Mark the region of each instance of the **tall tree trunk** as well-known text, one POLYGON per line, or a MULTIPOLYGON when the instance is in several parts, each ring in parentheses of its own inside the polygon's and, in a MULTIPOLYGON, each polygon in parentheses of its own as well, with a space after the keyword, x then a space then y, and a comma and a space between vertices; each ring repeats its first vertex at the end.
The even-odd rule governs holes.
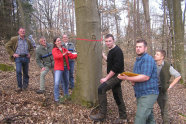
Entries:
POLYGON ((174 28, 173 25, 173 9, 172 0, 166 0, 169 13, 170 25, 170 29, 169 27, 170 32, 169 36, 170 34, 171 38, 170 42, 172 43, 171 48, 172 57, 175 58, 175 46, 174 39, 174 35, 173 31, 174 33, 173 28, 174 28))
POLYGON ((72 11, 72 15, 70 16, 72 16, 71 29, 72 36, 76 35, 75 34, 74 29, 75 22, 74 21, 74 12, 75 14, 74 9, 74 0, 72 0, 72 8, 71 6, 72 11))
POLYGON ((175 56, 174 61, 179 72, 181 72, 182 76, 182 78, 181 82, 184 83, 186 81, 185 76, 185 71, 186 71, 184 67, 185 67, 184 64, 184 26, 182 21, 182 17, 181 2, 176 0, 173 0, 173 9, 174 25, 174 29, 175 45, 175 56))
POLYGON ((183 24, 185 27, 185 19, 186 7, 186 0, 185 1, 185 5, 183 15, 183 24))
POLYGON ((117 41, 119 39, 120 35, 119 23, 118 22, 119 16, 117 15, 116 6, 115 0, 114 1, 114 10, 115 8, 114 16, 116 27, 117 37, 117 41))
POLYGON ((162 43, 161 41, 162 45, 161 44, 163 50, 164 49, 165 49, 166 44, 165 43, 165 32, 166 18, 166 11, 165 4, 165 0, 163 0, 163 7, 164 11, 163 16, 164 17, 163 20, 162 35, 162 43))
POLYGON ((25 28, 26 28, 25 19, 24 18, 24 14, 22 6, 21 0, 17 0, 19 8, 19 10, 21 17, 20 16, 21 22, 21 26, 25 28))
POLYGON ((139 6, 139 0, 137 0, 137 37, 140 38, 138 37, 142 38, 141 29, 140 17, 139 6))
POLYGON ((56 25, 58 26, 56 27, 57 29, 56 33, 57 31, 57 35, 61 34, 59 32, 60 28, 59 30, 59 25, 60 13, 60 9, 61 11, 60 6, 61 8, 60 3, 62 1, 59 0, 58 5, 58 16, 56 24, 57 23, 56 25))
MULTIPOLYGON (((137 15, 136 8, 136 0, 134 0, 133 5, 134 3, 133 9, 134 7, 133 11, 134 9, 133 17, 133 21, 134 19, 133 24, 133 44, 135 44, 136 40, 136 35, 137 27, 136 29, 137 25, 136 20, 137 20, 137 16, 135 15, 137 15)), ((135 48, 133 47, 134 48, 133 53, 135 53, 135 48)))
MULTIPOLYGON (((75 81, 76 86, 74 90, 72 95, 72 99, 76 102, 86 106, 89 106, 94 104, 97 103, 97 90, 99 82, 102 76, 102 53, 101 55, 102 50, 101 46, 101 42, 95 41, 89 41, 77 40, 77 49, 78 53, 77 64, 76 79, 76 83, 75 81)), ((97 0, 77 0, 75 1, 75 5, 77 36, 78 38, 87 39, 97 40, 101 39, 101 33, 100 16, 98 12, 98 5, 97 0)))
POLYGON ((143 2, 143 6, 145 17, 146 23, 146 27, 147 31, 146 29, 146 35, 148 46, 148 52, 152 54, 153 53, 152 49, 151 34, 150 20, 149 7, 149 0, 142 0, 143 2))

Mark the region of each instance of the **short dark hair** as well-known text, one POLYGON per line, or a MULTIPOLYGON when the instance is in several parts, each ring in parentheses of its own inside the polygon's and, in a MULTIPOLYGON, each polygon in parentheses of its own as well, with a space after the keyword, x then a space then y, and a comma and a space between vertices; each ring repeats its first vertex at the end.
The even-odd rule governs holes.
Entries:
POLYGON ((139 43, 143 43, 145 47, 146 45, 147 47, 147 42, 143 39, 139 39, 141 40, 137 40, 136 43, 136 44, 139 43))
POLYGON ((155 52, 160 52, 163 56, 165 59, 166 55, 166 51, 164 50, 158 50, 155 52))
POLYGON ((114 36, 111 34, 107 34, 105 37, 106 40, 107 38, 112 37, 113 41, 114 40, 114 36))

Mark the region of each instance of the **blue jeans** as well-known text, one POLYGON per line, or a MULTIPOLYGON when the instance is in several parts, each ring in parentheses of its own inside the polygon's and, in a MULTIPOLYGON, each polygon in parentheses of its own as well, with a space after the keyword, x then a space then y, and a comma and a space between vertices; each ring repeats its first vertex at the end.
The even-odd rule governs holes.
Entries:
POLYGON ((137 110, 135 118, 135 124, 156 124, 154 118, 153 110, 153 106, 157 100, 158 96, 159 95, 152 94, 150 95, 148 95, 142 96, 138 98, 137 99, 137 110))
POLYGON ((69 71, 66 66, 64 66, 64 70, 62 74, 62 80, 61 80, 63 92, 64 92, 64 95, 69 95, 68 89, 69 87, 69 71))
POLYGON ((15 58, 16 68, 16 72, 17 80, 18 88, 22 88, 21 89, 23 88, 26 89, 28 86, 29 81, 29 77, 28 72, 30 59, 26 57, 17 57, 19 58, 15 58), (22 78, 22 69, 23 71, 23 81, 22 78))
POLYGON ((55 78, 54 85, 54 97, 55 101, 59 101, 59 87, 60 81, 62 83, 62 87, 64 94, 65 95, 69 95, 68 90, 69 77, 68 79, 69 71, 68 70, 65 66, 64 68, 64 71, 59 70, 55 70, 54 75, 54 80, 55 78))
POLYGON ((69 60, 69 64, 70 68, 69 73, 69 80, 70 84, 69 84, 72 89, 74 88, 74 67, 75 61, 69 60))

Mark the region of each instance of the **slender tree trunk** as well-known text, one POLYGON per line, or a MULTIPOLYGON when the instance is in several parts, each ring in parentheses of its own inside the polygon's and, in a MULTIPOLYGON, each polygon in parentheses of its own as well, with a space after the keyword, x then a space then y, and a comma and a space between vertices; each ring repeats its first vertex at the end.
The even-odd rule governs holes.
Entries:
MULTIPOLYGON (((91 106, 96 103, 97 103, 97 90, 99 82, 102 76, 102 56, 101 51, 102 53, 101 42, 99 41, 91 41, 77 40, 77 49, 78 53, 77 64, 76 79, 76 83, 75 81, 76 86, 74 90, 72 95, 72 99, 76 102, 86 106, 91 106)), ((75 3, 76 23, 77 33, 77 37, 80 38, 85 39, 100 40, 101 38, 101 33, 100 16, 98 12, 98 5, 97 0, 76 0, 75 3)))
POLYGON ((142 38, 141 29, 140 17, 139 6, 139 0, 137 0, 137 37, 140 38, 138 37, 142 38))
POLYGON ((58 5, 58 12, 57 23, 56 21, 57 25, 57 31, 56 31, 58 35, 59 33, 59 29, 60 31, 59 27, 59 23, 60 13, 61 8, 60 10, 60 4, 61 0, 59 0, 58 5))
MULTIPOLYGON (((135 15, 137 15, 136 8, 136 0, 134 0, 133 5, 134 3, 134 7, 132 8, 134 8, 133 19, 134 20, 133 23, 133 46, 135 44, 136 40, 136 35, 137 27, 136 29, 137 25, 136 27, 137 23, 136 25, 137 16, 135 15)), ((133 53, 135 53, 135 48, 133 47, 134 48, 133 53)))
POLYGON ((170 24, 169 31, 170 29, 170 34, 169 34, 171 37, 170 43, 172 43, 171 48, 172 58, 175 58, 175 46, 174 39, 174 35, 173 31, 174 33, 173 28, 174 28, 173 25, 173 9, 172 0, 166 0, 169 13, 169 17, 170 21, 169 19, 170 24))
POLYGON ((162 45, 162 49, 165 49, 165 32, 166 18, 166 13, 165 4, 165 0, 163 0, 163 7, 164 11, 163 18, 164 16, 163 21, 163 25, 162 29, 163 27, 162 32, 162 43, 161 41, 162 45))
POLYGON ((74 28, 75 23, 74 20, 74 15, 75 17, 74 13, 75 15, 74 8, 74 0, 72 0, 72 8, 71 6, 72 12, 72 20, 71 24, 72 22, 71 27, 71 29, 72 27, 71 32, 73 36, 75 35, 74 28))
POLYGON ((142 0, 143 2, 143 7, 145 16, 146 24, 146 28, 147 28, 146 32, 148 47, 148 52, 152 54, 153 54, 152 48, 151 33, 150 21, 149 6, 149 0, 142 0))
POLYGON ((19 8, 19 10, 21 17, 20 16, 21 21, 21 25, 25 28, 26 28, 25 19, 24 18, 24 14, 22 6, 21 0, 17 0, 19 8))
MULTIPOLYGON (((117 38, 118 40, 120 36, 120 31, 118 21, 118 17, 116 13, 117 13, 115 10, 114 15, 114 17, 116 26, 117 38)), ((115 0, 114 1, 114 8, 116 11, 116 5, 115 0)))

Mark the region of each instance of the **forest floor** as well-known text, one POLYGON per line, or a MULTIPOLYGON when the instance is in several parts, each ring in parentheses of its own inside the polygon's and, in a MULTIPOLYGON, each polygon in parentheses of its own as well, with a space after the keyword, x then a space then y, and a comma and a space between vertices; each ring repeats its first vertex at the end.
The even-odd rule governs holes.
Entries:
MULTIPOLYGON (((17 124, 30 123, 49 124, 68 124, 95 123, 89 119, 89 114, 93 108, 87 108, 73 103, 69 101, 68 103, 57 106, 54 104, 53 91, 53 80, 51 72, 46 76, 46 93, 44 96, 43 94, 39 95, 35 92, 39 87, 39 82, 40 70, 35 61, 34 57, 31 58, 29 70, 30 81, 28 90, 24 91, 20 93, 16 93, 15 90, 17 88, 16 73, 15 71, 0 71, 0 123, 17 124)), ((186 89, 182 84, 178 84, 168 93, 170 106, 169 111, 170 116, 172 124, 186 124, 186 89)), ((136 100, 134 94, 133 88, 129 82, 123 81, 122 84, 122 89, 124 101, 126 105, 127 112, 129 124, 133 124, 136 111, 136 100)), ((106 120, 102 123, 112 123, 113 120, 118 117, 118 110, 111 91, 107 92, 108 104, 108 112, 106 120)), ((5 64, 14 65, 14 63, 10 62, 8 54, 5 50, 4 46, 0 46, 0 62, 5 64)), ((154 113, 157 124, 163 123, 160 114, 160 110, 156 102, 154 109, 154 113)), ((131 65, 131 62, 126 60, 125 63, 126 68, 130 69, 128 65, 131 65)))

